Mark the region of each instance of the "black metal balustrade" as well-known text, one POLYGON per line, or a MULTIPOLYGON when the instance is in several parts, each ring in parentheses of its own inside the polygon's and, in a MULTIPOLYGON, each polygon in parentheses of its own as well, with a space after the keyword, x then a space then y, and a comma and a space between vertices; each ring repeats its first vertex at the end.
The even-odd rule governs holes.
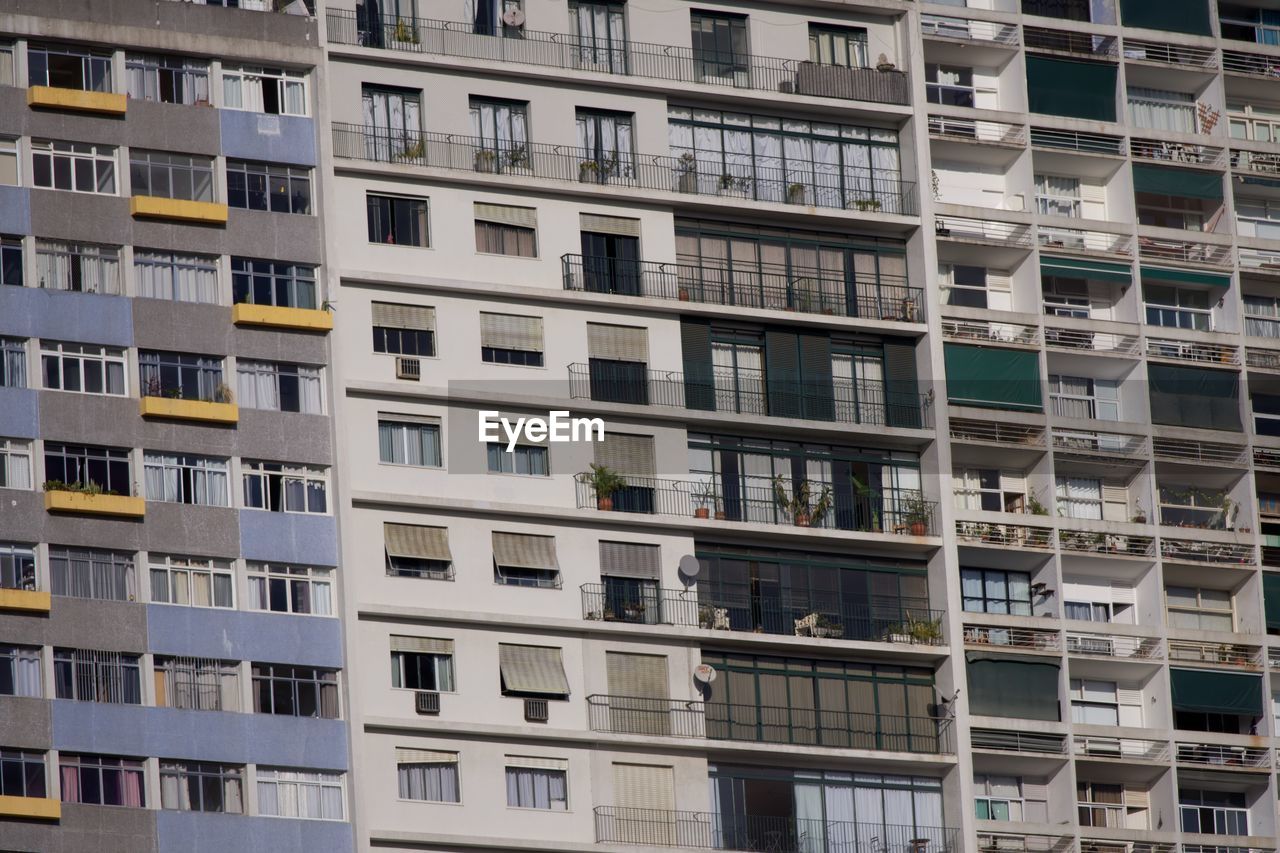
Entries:
POLYGON ((497 21, 488 34, 477 23, 365 14, 343 10, 327 10, 328 38, 334 43, 499 62, 513 62, 564 69, 742 89, 900 105, 909 103, 909 87, 906 73, 894 69, 860 68, 734 53, 731 58, 690 48, 505 27, 497 21))
POLYGON ((545 179, 557 181, 727 198, 866 212, 918 215, 914 182, 902 181, 894 173, 850 168, 830 170, 826 164, 797 161, 780 168, 753 163, 748 174, 727 176, 708 162, 689 157, 637 154, 602 156, 593 149, 564 145, 502 141, 467 135, 392 129, 346 123, 333 123, 334 156, 338 158, 545 179))

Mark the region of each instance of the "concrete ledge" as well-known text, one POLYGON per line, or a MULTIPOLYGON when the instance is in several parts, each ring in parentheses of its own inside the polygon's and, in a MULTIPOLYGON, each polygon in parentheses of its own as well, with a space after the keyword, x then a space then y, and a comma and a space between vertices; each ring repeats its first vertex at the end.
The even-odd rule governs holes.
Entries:
POLYGON ((140 414, 144 417, 150 417, 224 424, 237 424, 239 419, 239 410, 237 404, 166 398, 150 396, 143 396, 140 403, 140 414))
POLYGON ((32 107, 70 110, 118 115, 124 115, 127 107, 127 99, 125 94, 95 92, 44 86, 31 86, 28 90, 27 103, 32 107))
POLYGON ((233 323, 238 325, 262 326, 320 332, 327 332, 333 329, 333 319, 331 314, 324 310, 291 308, 240 303, 233 307, 233 323))
POLYGON ((132 196, 130 200, 131 216, 172 220, 188 222, 225 225, 228 219, 228 206, 225 204, 148 196, 132 196))
POLYGON ((47 820, 59 820, 61 816, 61 803, 56 800, 40 797, 0 796, 0 816, 47 820))
POLYGON ((48 613, 51 608, 51 592, 45 591, 6 589, 0 589, 0 610, 48 613))
POLYGON ((82 514, 120 516, 142 518, 145 514, 145 502, 143 498, 117 495, 100 494, 96 495, 69 491, 47 491, 45 495, 45 507, 48 512, 64 512, 82 514))

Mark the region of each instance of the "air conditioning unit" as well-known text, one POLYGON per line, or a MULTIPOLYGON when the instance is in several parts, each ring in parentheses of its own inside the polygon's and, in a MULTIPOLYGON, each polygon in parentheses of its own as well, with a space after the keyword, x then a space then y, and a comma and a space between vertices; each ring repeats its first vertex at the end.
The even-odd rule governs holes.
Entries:
POLYGON ((397 357, 395 361, 396 375, 397 379, 406 379, 416 381, 420 380, 421 372, 421 362, 419 358, 397 357))
POLYGON ((525 698, 524 701, 524 717, 527 722, 537 722, 544 723, 548 721, 549 717, 549 713, 548 700, 544 699, 525 698))
POLYGON ((415 691, 415 709, 418 714, 433 715, 440 713, 440 693, 433 691, 415 691))

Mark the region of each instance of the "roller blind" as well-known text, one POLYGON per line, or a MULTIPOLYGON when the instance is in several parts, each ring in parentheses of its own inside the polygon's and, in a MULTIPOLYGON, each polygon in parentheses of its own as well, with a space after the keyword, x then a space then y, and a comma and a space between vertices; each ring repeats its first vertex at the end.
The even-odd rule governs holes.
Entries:
POLYGON ((1035 720, 1058 721, 1060 717, 1058 683, 1060 664, 1055 660, 1026 656, 986 654, 971 652, 966 654, 970 712, 979 715, 1035 720))
POLYGON ((643 697, 650 699, 660 699, 669 695, 668 664, 666 656, 617 652, 606 652, 607 681, 609 694, 614 696, 643 697))
POLYGON ((1029 108, 1029 112, 1112 122, 1116 121, 1116 90, 1117 66, 1113 64, 1081 62, 1029 54, 1025 57, 1029 108))
POLYGON ((407 423, 439 426, 441 422, 440 418, 436 416, 430 416, 411 414, 384 412, 378 412, 379 421, 384 421, 400 423, 407 423))
POLYGON ((1037 352, 949 344, 944 344, 944 353, 948 398, 952 404, 1042 412, 1041 387, 1037 352))
POLYGON ((1132 164, 1134 192, 1203 199, 1221 200, 1223 196, 1222 181, 1221 176, 1214 172, 1204 172, 1186 169, 1166 168, 1142 164, 1132 164))
POLYGON ((1272 573, 1264 573, 1263 578, 1265 617, 1268 629, 1280 629, 1280 574, 1272 573))
POLYGON ((373 302, 372 307, 373 326, 388 328, 398 328, 431 331, 435 330, 436 315, 434 307, 429 307, 378 302, 373 302))
POLYGON ((507 644, 499 644, 500 672, 504 688, 508 692, 559 697, 569 696, 569 687, 562 660, 561 648, 507 644))
POLYGON ((624 577, 657 580, 660 576, 660 546, 647 544, 599 541, 599 559, 601 576, 624 577))
POLYGON ((390 639, 391 650, 395 651, 451 655, 454 651, 454 640, 392 635, 390 639))
POLYGON ((474 216, 477 221, 482 221, 527 228, 536 228, 536 208, 483 203, 476 202, 474 206, 474 216))
POLYGON ((647 363, 649 358, 646 328, 596 323, 587 323, 588 353, 590 358, 647 363))
POLYGON ((538 317, 481 312, 480 316, 481 332, 481 343, 483 347, 539 352, 543 351, 543 329, 542 318, 538 317))
POLYGON ((492 545, 495 563, 501 567, 559 570, 554 537, 550 536, 519 534, 494 531, 492 535, 492 545))
POLYGON ((594 442, 594 460, 596 464, 605 466, 619 473, 651 477, 655 475, 654 440, 652 436, 645 436, 610 432, 606 432, 604 440, 594 442))
POLYGON ((1170 669, 1172 705, 1175 709, 1194 712, 1258 715, 1262 714, 1262 682, 1260 676, 1201 670, 1170 669))
POLYGON ((1041 256, 1040 268, 1042 275, 1088 279, 1102 281, 1119 282, 1128 285, 1132 280, 1132 270, 1130 265, 1079 259, 1041 256))
POLYGON ((509 755, 504 758, 505 767, 514 767, 568 771, 568 759, 527 756, 515 756, 509 755))
POLYGON ((670 813, 675 806, 673 767, 614 763, 614 802, 621 808, 647 809, 670 813))
POLYGON ((397 764, 416 763, 457 763, 459 759, 458 753, 454 752, 423 750, 419 749, 397 748, 395 752, 397 764))
POLYGON ((390 523, 384 523, 384 539, 387 552, 390 556, 451 562, 452 558, 447 536, 447 528, 390 523))
POLYGON ((1139 0, 1121 0, 1120 5, 1123 26, 1210 36, 1212 31, 1210 26, 1208 4, 1202 0, 1139 0))
POLYGON ((1189 270, 1155 267, 1143 265, 1141 269, 1143 281, 1159 281, 1184 284, 1202 285, 1216 287, 1229 288, 1231 283, 1231 275, 1219 274, 1189 270))
POLYGON ((607 234, 630 237, 640 238, 640 220, 635 218, 628 218, 582 213, 580 217, 580 227, 582 231, 594 233, 607 234))
POLYGON ((1239 374, 1232 372, 1154 364, 1148 364, 1149 390, 1152 422, 1159 424, 1225 430, 1240 432, 1242 428, 1239 412, 1239 374))

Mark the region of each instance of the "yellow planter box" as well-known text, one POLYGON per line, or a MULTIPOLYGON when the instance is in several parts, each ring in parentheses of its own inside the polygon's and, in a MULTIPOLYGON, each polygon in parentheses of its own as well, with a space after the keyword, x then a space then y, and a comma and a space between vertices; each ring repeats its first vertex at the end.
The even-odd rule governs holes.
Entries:
POLYGON ((78 492, 53 490, 45 492, 45 506, 47 511, 97 515, 133 517, 143 517, 145 513, 145 502, 142 498, 126 496, 101 494, 95 495, 78 492))
POLYGON ((0 796, 0 815, 8 817, 16 817, 49 820, 59 820, 61 816, 61 803, 53 799, 38 797, 0 796))
POLYGON ((234 424, 238 422, 238 406, 232 403, 224 403, 145 396, 141 398, 140 412, 143 417, 152 417, 226 424, 234 424))
POLYGON ((127 99, 125 94, 107 93, 43 86, 31 86, 28 90, 28 106, 122 115, 126 112, 127 99))
POLYGON ((51 592, 44 591, 5 589, 0 589, 0 610, 23 611, 48 613, 51 608, 51 592))
POLYGON ((265 326, 322 332, 330 331, 333 327, 332 315, 328 311, 248 304, 238 304, 233 307, 233 322, 237 325, 250 325, 265 326))
POLYGON ((226 224, 228 217, 228 207, 224 204, 146 196, 133 196, 130 203, 132 215, 136 217, 153 218, 208 224, 226 224))

